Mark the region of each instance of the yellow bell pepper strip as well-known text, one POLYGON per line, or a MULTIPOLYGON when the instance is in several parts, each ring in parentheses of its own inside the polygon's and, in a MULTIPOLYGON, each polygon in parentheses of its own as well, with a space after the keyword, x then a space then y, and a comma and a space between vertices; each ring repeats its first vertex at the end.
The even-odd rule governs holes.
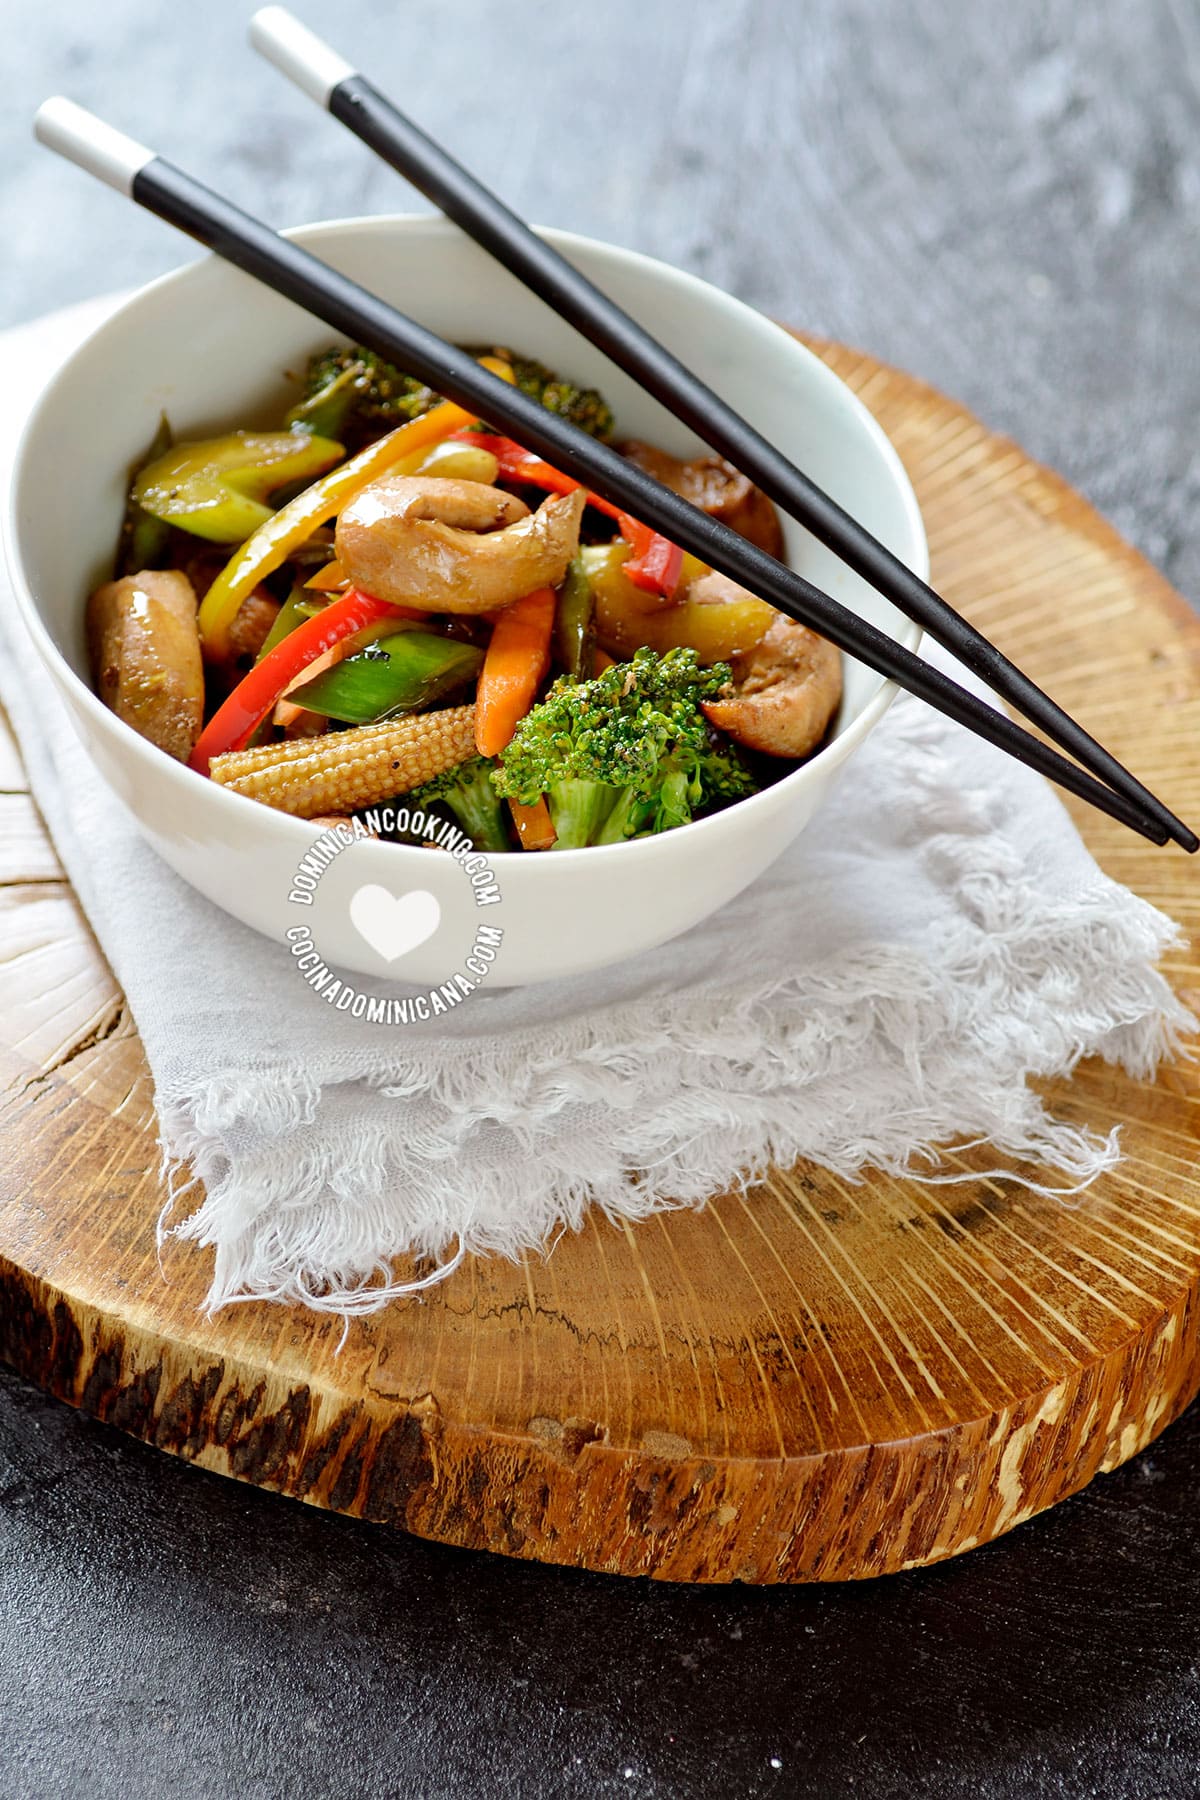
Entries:
POLYGON ((291 555, 293 551, 375 479, 470 421, 472 416, 452 402, 443 402, 412 422, 396 429, 320 479, 273 515, 236 552, 203 597, 197 618, 205 656, 214 660, 226 660, 229 653, 229 629, 245 596, 291 555))
POLYGON ((386 619, 395 620, 406 616, 406 611, 353 588, 347 593, 284 637, 239 682, 202 731, 188 761, 190 767, 207 776, 212 757, 246 746, 250 737, 295 679, 317 658, 343 640, 386 619))
POLYGON ((318 592, 329 592, 348 585, 349 578, 339 561, 333 559, 325 564, 304 583, 305 588, 318 592))
POLYGON ((228 544, 241 543, 274 515, 266 497, 276 489, 319 476, 344 458, 343 446, 329 439, 293 432, 262 433, 239 431, 214 439, 175 444, 139 471, 132 484, 131 501, 154 518, 210 541, 228 544))
POLYGON ((452 437, 431 448, 424 456, 414 473, 448 479, 472 481, 488 486, 495 485, 499 472, 497 458, 468 439, 452 437))

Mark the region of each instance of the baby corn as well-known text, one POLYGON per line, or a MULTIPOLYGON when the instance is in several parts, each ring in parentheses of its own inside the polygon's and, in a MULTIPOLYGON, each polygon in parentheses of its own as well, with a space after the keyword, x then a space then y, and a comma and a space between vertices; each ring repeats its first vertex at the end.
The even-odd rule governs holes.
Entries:
POLYGON ((301 817, 349 813, 407 792, 474 755, 475 706, 463 706, 324 734, 320 738, 295 740, 224 753, 211 759, 210 778, 233 791, 301 817))

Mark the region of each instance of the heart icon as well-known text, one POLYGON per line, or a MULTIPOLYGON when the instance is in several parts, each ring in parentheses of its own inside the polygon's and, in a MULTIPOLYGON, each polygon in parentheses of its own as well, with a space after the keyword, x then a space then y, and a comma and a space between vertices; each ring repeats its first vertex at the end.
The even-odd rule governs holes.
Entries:
POLYGON ((427 941, 437 929, 441 918, 440 905, 435 895, 426 890, 414 890, 399 896, 379 884, 365 884, 356 890, 350 901, 350 918, 356 929, 369 946, 386 961, 393 962, 427 941))

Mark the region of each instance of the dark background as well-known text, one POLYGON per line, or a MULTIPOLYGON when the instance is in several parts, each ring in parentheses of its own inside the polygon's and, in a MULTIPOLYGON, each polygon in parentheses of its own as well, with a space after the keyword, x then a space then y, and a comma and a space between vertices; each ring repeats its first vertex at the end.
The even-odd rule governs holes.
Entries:
MULTIPOLYGON (((184 1467, 77 1416, 0 1373, 0 1797, 71 1796, 665 1796, 1190 1796, 1200 1793, 1200 1550, 1195 1525, 1200 1417, 1188 1417, 1135 1463, 1003 1542, 933 1571, 842 1589, 689 1591, 575 1575, 443 1550, 306 1510, 184 1467)), ((532 218, 609 238, 692 268, 777 316, 865 347, 932 379, 1067 474, 1192 596, 1199 592, 1200 12, 1193 0, 803 0, 603 0, 445 1, 431 7, 346 0, 321 11, 300 9, 532 218)), ((47 92, 66 91, 277 223, 417 205, 400 182, 241 47, 249 4, 0 0, 1 324, 163 271, 189 253, 183 241, 29 143, 29 113, 47 92)))

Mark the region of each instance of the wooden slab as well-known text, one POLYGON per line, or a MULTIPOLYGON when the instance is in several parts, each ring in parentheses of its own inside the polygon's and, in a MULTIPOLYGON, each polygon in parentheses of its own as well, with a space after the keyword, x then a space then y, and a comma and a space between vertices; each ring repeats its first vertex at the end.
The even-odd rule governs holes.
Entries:
MULTIPOLYGON (((1195 1308, 1200 1270, 1199 1075, 1180 1066, 1149 1085, 1092 1064, 1048 1095, 1060 1114, 1125 1133, 1126 1162, 1072 1210, 985 1175, 985 1154, 953 1154, 969 1180, 933 1190, 877 1177, 853 1187, 808 1166, 776 1172, 754 1193, 623 1229, 592 1221, 544 1261, 471 1263, 426 1298, 354 1325, 339 1355, 339 1324, 263 1304, 204 1319, 205 1255, 175 1247, 160 1274, 153 1239, 161 1192, 148 1076, 132 1019, 60 873, 9 746, 0 750, 0 1354, 65 1400, 209 1468, 440 1540, 524 1557, 678 1580, 771 1582, 861 1577, 949 1557, 1010 1529, 1136 1453, 1185 1407, 1200 1384, 1195 1308)), ((1160 577, 1060 480, 923 384, 844 348, 815 346, 876 412, 906 461, 926 515, 937 583, 1187 817, 1200 817, 1200 623, 1160 577)), ((1198 933, 1200 870, 1180 852, 1156 850, 1081 808, 1077 817, 1102 865, 1198 933)), ((1169 969, 1183 991, 1198 980, 1194 955, 1176 954, 1169 969)))

